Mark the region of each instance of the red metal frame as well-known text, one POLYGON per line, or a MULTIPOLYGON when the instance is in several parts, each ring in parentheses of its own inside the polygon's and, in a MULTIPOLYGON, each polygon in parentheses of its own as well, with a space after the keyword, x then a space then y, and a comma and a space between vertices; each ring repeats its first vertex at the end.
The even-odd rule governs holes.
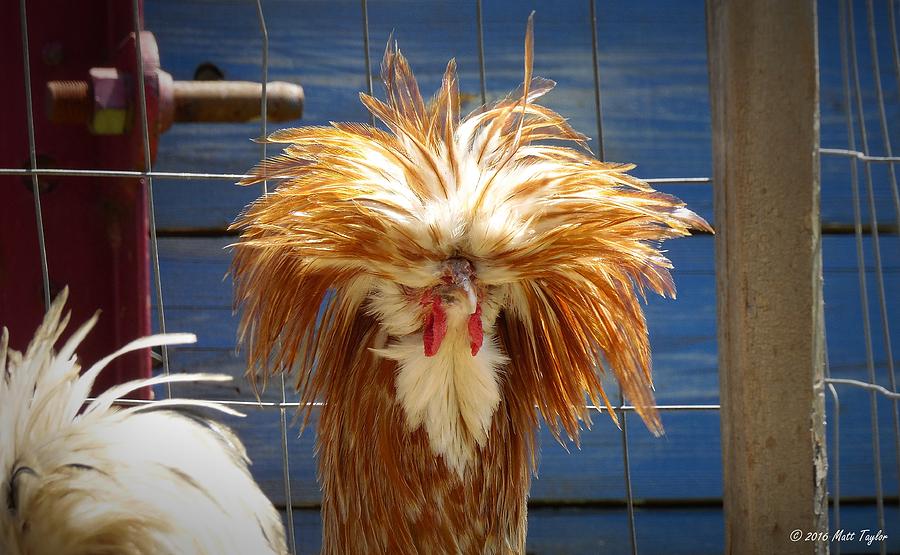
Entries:
MULTIPOLYGON (((135 179, 72 177, 41 178, 41 199, 52 295, 68 284, 73 323, 81 323, 99 309, 103 312, 97 325, 78 352, 85 366, 133 339, 151 332, 148 244, 147 199, 144 183, 135 179)), ((144 168, 140 111, 132 108, 130 125, 124 135, 92 136, 85 125, 60 125, 47 121, 45 83, 52 80, 84 80, 92 66, 114 66, 133 74, 134 65, 132 3, 122 0, 59 2, 52 0, 28 0, 30 66, 37 155, 41 167, 124 169, 132 170, 144 168)), ((0 324, 9 327, 12 347, 23 350, 40 321, 44 309, 40 260, 30 178, 0 176, 0 324)), ((5 86, 0 89, 0 167, 29 167, 24 79, 18 2, 1 2, 0 7, 0 58, 7 77, 5 86)), ((147 350, 119 358, 98 380, 96 391, 126 380, 151 376, 151 360, 147 350)), ((145 68, 151 135, 156 135, 157 81, 152 78, 159 57, 146 56, 148 49, 155 51, 155 42, 141 39, 145 46, 145 68)))

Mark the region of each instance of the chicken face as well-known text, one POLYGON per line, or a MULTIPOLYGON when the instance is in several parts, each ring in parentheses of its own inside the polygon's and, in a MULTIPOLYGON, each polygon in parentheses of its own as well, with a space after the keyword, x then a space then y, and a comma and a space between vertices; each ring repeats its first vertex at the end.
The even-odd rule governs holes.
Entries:
POLYGON ((462 474, 472 458, 476 446, 484 446, 492 418, 500 399, 499 378, 507 359, 495 338, 494 329, 502 298, 499 289, 479 283, 475 266, 463 256, 452 256, 435 265, 432 281, 424 286, 403 285, 391 280, 378 280, 367 301, 368 310, 375 318, 381 331, 375 354, 397 362, 397 372, 395 385, 398 404, 402 407, 408 430, 424 427, 434 454, 444 457, 449 467, 462 474))
POLYGON ((425 314, 423 333, 424 352, 427 357, 435 356, 440 348, 447 331, 448 319, 448 311, 454 315, 454 320, 458 320, 460 315, 466 316, 470 347, 472 356, 476 356, 483 343, 483 328, 481 320, 481 309, 474 268, 470 262, 464 258, 451 258, 442 263, 440 283, 433 287, 426 289, 421 296, 420 302, 425 314))

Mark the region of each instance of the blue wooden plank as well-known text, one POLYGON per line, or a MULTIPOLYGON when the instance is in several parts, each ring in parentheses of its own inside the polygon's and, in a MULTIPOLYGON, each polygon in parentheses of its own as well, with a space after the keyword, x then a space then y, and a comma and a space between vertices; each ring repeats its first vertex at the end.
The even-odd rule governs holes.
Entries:
MULTIPOLYGON (((604 112, 604 133, 608 159, 637 162, 639 177, 710 175, 710 146, 704 3, 637 3, 617 0, 602 3, 599 14, 600 59, 604 112)), ((307 101, 303 125, 321 125, 333 120, 365 121, 367 117, 356 94, 365 88, 359 3, 354 0, 317 2, 272 1, 264 3, 270 34, 270 78, 304 83, 307 101)), ((589 26, 586 2, 566 2, 492 2, 485 5, 485 46, 489 96, 496 97, 515 87, 521 79, 522 34, 525 18, 532 9, 537 10, 535 71, 560 83, 546 101, 571 119, 575 128, 596 136, 589 26)), ((228 78, 259 80, 260 40, 253 4, 229 1, 210 9, 208 1, 155 0, 147 3, 146 25, 156 33, 164 66, 178 79, 190 79, 197 64, 208 60, 220 65, 228 78)), ((477 102, 479 85, 476 55, 474 9, 449 1, 371 3, 370 8, 371 53, 375 69, 388 34, 394 30, 427 92, 436 88, 446 60, 455 56, 459 62, 462 90, 470 108, 477 102)), ((161 138, 157 170, 242 173, 257 161, 260 149, 247 140, 258 135, 257 123, 234 125, 179 124, 161 138)), ((237 187, 226 181, 157 181, 156 190, 160 228, 223 228, 260 190, 237 187)), ((820 1, 820 50, 822 146, 842 149, 847 143, 842 101, 836 1, 820 1)), ((848 160, 822 157, 822 205, 824 222, 852 222, 848 160)), ((707 186, 675 187, 673 191, 711 220, 711 188, 707 186)), ((895 221, 884 167, 877 167, 875 189, 880 221, 895 221)), ((873 101, 866 92, 867 118, 873 152, 883 152, 873 101)), ((891 84, 890 52, 883 28, 879 45, 884 83, 891 84)), ((861 45, 861 82, 866 91, 873 90, 867 47, 861 45)), ((900 119, 900 103, 888 102, 888 121, 900 119)), ((900 144, 900 126, 893 126, 893 144, 900 144)), ((865 22, 860 9, 856 22, 865 22)))
MULTIPOLYGON (((823 240, 823 256, 825 267, 825 281, 824 286, 826 325, 830 369, 834 377, 850 378, 868 381, 863 328, 861 323, 863 315, 859 291, 855 240, 854 236, 830 236, 823 240)), ((895 293, 900 290, 900 238, 895 234, 880 237, 882 256, 882 266, 890 335, 895 346, 893 353, 896 360, 898 355, 897 348, 900 329, 900 296, 895 293)), ((869 319, 872 326, 873 351, 877 382, 886 386, 890 384, 887 374, 887 361, 883 329, 880 316, 880 300, 876 285, 872 236, 866 236, 863 242, 869 309, 869 319)))

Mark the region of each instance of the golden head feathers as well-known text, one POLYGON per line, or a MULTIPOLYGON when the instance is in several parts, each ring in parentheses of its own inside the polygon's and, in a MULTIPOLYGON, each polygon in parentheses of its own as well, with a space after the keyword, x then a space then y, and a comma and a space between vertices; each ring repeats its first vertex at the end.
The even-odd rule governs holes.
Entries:
POLYGON ((6 502, 0 517, 0 552, 8 554, 161 553, 237 553, 287 553, 279 515, 250 477, 244 446, 230 430, 208 419, 173 411, 180 408, 201 407, 241 415, 218 403, 177 399, 146 403, 119 410, 112 405, 131 391, 161 383, 230 380, 227 375, 183 374, 132 381, 113 387, 88 403, 88 395, 97 376, 110 361, 124 353, 152 346, 195 342, 192 334, 169 334, 138 339, 93 365, 80 376, 75 350, 94 325, 96 316, 79 328, 57 353, 53 348, 69 322, 62 314, 68 291, 63 291, 55 300, 24 354, 9 349, 7 329, 0 337, 0 493, 6 502))
MULTIPOLYGON (((281 154, 262 162, 242 184, 279 179, 279 188, 250 205, 232 226, 241 232, 233 264, 237 304, 243 311, 239 335, 249 349, 250 375, 264 380, 274 372, 298 369, 296 384, 305 401, 328 400, 319 425, 327 552, 350 548, 346 538, 358 534, 377 547, 386 548, 378 533, 356 523, 342 495, 366 496, 348 485, 356 471, 388 482, 381 491, 360 479, 354 485, 383 498, 393 534, 401 534, 401 523, 409 524, 409 536, 400 548, 448 547, 436 536, 424 540, 410 515, 392 511, 390 503, 412 505, 429 518, 453 520, 433 513, 408 488, 426 497, 458 484, 479 496, 497 480, 507 480, 511 495, 499 517, 485 507, 479 548, 499 538, 515 546, 524 541, 523 505, 528 479, 517 465, 532 465, 536 406, 553 433, 576 439, 580 421, 589 419, 584 397, 611 406, 597 376, 608 367, 652 432, 662 431, 652 394, 647 326, 639 301, 645 289, 674 297, 670 263, 656 246, 661 240, 688 235, 691 228, 711 229, 680 201, 625 173, 635 166, 600 162, 589 155, 585 137, 571 128, 562 116, 536 102, 556 84, 532 75, 533 36, 530 18, 525 41, 525 79, 516 92, 461 119, 456 64, 449 61, 439 92, 427 104, 398 45, 389 43, 381 67, 385 101, 361 93, 362 102, 388 129, 350 123, 282 130, 269 135, 268 142, 289 144, 281 154), (383 449, 371 466, 355 467, 336 453, 363 449, 361 436, 383 449), (394 445, 366 423, 382 415, 389 412, 390 432, 406 438, 394 445), (406 461, 402 483, 390 482, 389 459, 406 461), (576 148, 541 143, 547 140, 572 142, 576 148)), ((447 523, 453 537, 466 532, 447 523)))
POLYGON ((299 355, 301 377, 311 372, 314 359, 327 357, 328 335, 341 336, 353 317, 321 319, 319 303, 331 317, 339 304, 344 310, 363 314, 367 285, 380 278, 416 287, 433 281, 437 264, 450 257, 461 256, 475 263, 481 283, 509 288, 511 301, 501 315, 512 367, 534 376, 534 399, 552 427, 559 416, 570 434, 576 432, 573 416, 581 413, 582 393, 605 395, 595 374, 605 360, 652 430, 660 427, 652 406, 649 347, 643 314, 634 291, 642 294, 645 287, 661 295, 675 295, 669 262, 655 246, 659 240, 688 235, 691 228, 710 230, 709 225, 677 200, 626 174, 634 165, 599 162, 583 151, 534 143, 550 138, 584 145, 587 138, 571 129, 562 116, 534 102, 553 88, 553 81, 532 77, 532 35, 530 25, 526 43, 525 81, 517 92, 459 121, 459 97, 455 61, 448 63, 441 88, 429 105, 424 102, 410 68, 395 44, 388 47, 382 65, 387 102, 360 93, 362 101, 391 131, 351 123, 283 130, 269 135, 268 142, 290 144, 282 154, 262 163, 243 184, 270 179, 284 180, 277 190, 249 207, 233 226, 241 231, 234 264, 238 303, 244 308, 242 337, 250 341, 252 362, 261 367, 290 368, 299 355))

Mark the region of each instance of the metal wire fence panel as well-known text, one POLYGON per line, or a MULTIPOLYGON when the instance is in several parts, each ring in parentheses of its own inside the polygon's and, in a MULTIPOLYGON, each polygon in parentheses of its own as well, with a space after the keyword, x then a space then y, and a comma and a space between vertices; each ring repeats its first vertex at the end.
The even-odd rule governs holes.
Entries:
MULTIPOLYGON (((821 156, 844 160, 849 166, 855 242, 862 328, 866 347, 867 381, 828 375, 828 387, 832 397, 832 470, 833 528, 841 527, 841 414, 856 409, 839 396, 844 388, 859 388, 870 394, 872 461, 879 526, 886 528, 885 493, 882 481, 883 472, 896 472, 900 482, 900 456, 896 456, 897 468, 882 469, 883 447, 880 442, 878 402, 891 404, 894 451, 900 450, 900 429, 891 327, 891 289, 885 279, 884 225, 900 226, 900 206, 895 167, 900 158, 894 155, 891 141, 897 131, 891 127, 892 101, 896 103, 897 95, 882 86, 878 43, 888 39, 893 57, 884 67, 892 66, 897 84, 900 89, 900 64, 897 53, 896 1, 885 2, 886 20, 879 17, 882 6, 868 0, 863 11, 858 3, 840 0, 840 30, 843 77, 843 110, 846 115, 847 145, 826 144, 821 156), (888 185, 894 221, 884 222, 876 191, 879 177, 888 185), (875 85, 871 91, 864 90, 859 49, 867 48, 875 85), (884 364, 876 360, 876 351, 884 353, 884 364), (865 32, 862 38, 856 36, 863 20, 865 32), (877 167, 887 168, 883 174, 872 169, 877 167), (860 187, 859 164, 863 183, 860 187)), ((233 172, 194 171, 203 168, 185 167, 173 172, 153 169, 141 56, 136 56, 139 104, 144 161, 141 171, 114 170, 106 168, 39 168, 34 137, 28 35, 23 31, 23 56, 30 158, 28 168, 0 168, 0 175, 27 177, 33 186, 45 301, 49 303, 50 282, 38 183, 39 176, 74 176, 98 178, 131 178, 144 181, 149 199, 150 240, 156 326, 162 333, 168 329, 166 291, 160 264, 159 239, 169 232, 156 228, 159 216, 154 198, 154 184, 177 181, 187 187, 204 182, 227 188, 245 175, 233 172)), ((221 400, 228 406, 274 412, 278 417, 283 504, 289 526, 289 542, 293 553, 297 553, 293 509, 298 506, 291 483, 290 443, 295 439, 287 413, 300 407, 281 379, 279 391, 261 401, 247 398, 221 400)), ((602 54, 606 45, 600 29, 605 5, 597 0, 586 0, 582 51, 590 62, 590 103, 595 114, 595 151, 601 160, 608 151, 618 152, 605 136, 601 84, 604 80, 602 54)), ((622 423, 619 441, 622 457, 623 506, 615 507, 627 522, 629 552, 647 552, 639 548, 659 544, 656 538, 642 539, 655 517, 643 511, 641 497, 635 495, 632 480, 633 453, 629 450, 629 416, 636 410, 620 397, 616 410, 622 423)), ((485 61, 491 57, 490 43, 492 30, 481 0, 466 8, 475 42, 465 47, 477 53, 478 96, 483 104, 495 94, 487 78, 501 80, 489 73, 485 61)), ((269 28, 266 23, 266 4, 256 0, 256 27, 261 39, 259 70, 262 87, 260 136, 267 135, 267 85, 270 67, 269 28)), ((366 0, 359 3, 361 53, 359 63, 365 70, 363 80, 370 95, 373 91, 370 46, 370 7, 366 0)), ((669 403, 657 405, 665 413, 717 413, 718 403, 669 403)), ((646 181, 662 186, 709 186, 710 178, 695 175, 651 178, 646 181)), ((134 25, 140 53, 141 14, 139 0, 132 0, 134 25)), ((27 1, 19 0, 22 31, 28 29, 27 1)), ((162 348, 162 371, 167 374, 172 370, 169 349, 162 348)), ((265 158, 267 151, 264 143, 259 154, 265 158)), ((840 541, 832 546, 840 554, 840 541)), ((334 33, 350 33, 343 29, 335 29, 334 33)), ((212 231, 224 236, 224 228, 212 231)), ((590 407, 602 413, 605 407, 590 407)), ((888 545, 881 541, 882 554, 888 545)), ((268 193, 265 183, 261 194, 268 193)))
MULTIPOLYGON (((856 388, 869 392, 870 431, 877 525, 881 531, 889 528, 886 521, 882 436, 879 429, 880 423, 879 398, 891 405, 891 417, 893 446, 896 468, 892 470, 900 484, 900 422, 890 320, 888 290, 885 285, 885 271, 876 203, 874 165, 884 164, 888 170, 883 176, 891 194, 895 221, 900 222, 900 198, 894 166, 900 159, 893 156, 892 133, 887 115, 888 109, 882 85, 883 75, 880 66, 875 7, 872 0, 866 0, 864 36, 858 39, 857 13, 860 3, 842 0, 838 3, 841 68, 847 149, 822 149, 822 155, 847 157, 849 161, 859 298, 861 311, 860 318, 865 347, 866 380, 831 377, 830 369, 826 379, 833 402, 832 492, 834 529, 841 530, 841 411, 860 409, 841 402, 838 385, 856 388), (868 46, 872 90, 867 92, 862 85, 860 49, 868 46), (881 148, 875 147, 870 141, 870 123, 873 112, 880 132, 881 148), (881 329, 881 348, 884 355, 884 363, 876 361, 875 354, 877 341, 873 327, 881 329), (865 192, 860 191, 859 163, 863 166, 865 192), (866 237, 863 233, 864 218, 867 214, 870 234, 866 237), (870 305, 872 294, 869 287, 873 280, 874 284, 875 310, 870 305), (874 265, 867 265, 867 247, 872 254, 874 265), (879 379, 889 387, 879 385, 879 379)), ((881 20, 886 26, 894 58, 894 81, 900 91, 900 67, 897 63, 897 31, 895 19, 895 1, 888 1, 884 6, 890 17, 881 20)), ((835 553, 841 554, 842 541, 831 541, 835 553)), ((882 540, 878 547, 882 554, 887 552, 887 542, 882 540)))

